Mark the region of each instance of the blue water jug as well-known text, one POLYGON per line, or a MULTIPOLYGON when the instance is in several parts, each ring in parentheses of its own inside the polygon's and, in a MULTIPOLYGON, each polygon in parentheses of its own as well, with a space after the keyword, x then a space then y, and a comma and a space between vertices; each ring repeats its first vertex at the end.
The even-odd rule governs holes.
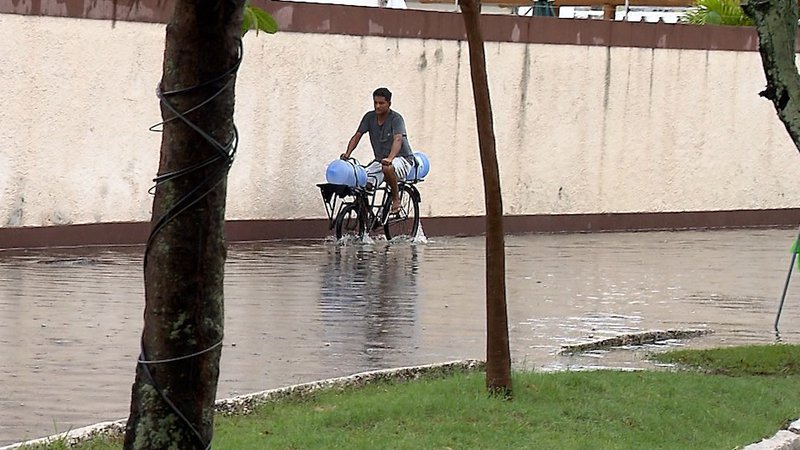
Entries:
POLYGON ((350 160, 347 161, 338 159, 329 163, 326 172, 326 179, 328 183, 351 186, 349 187, 365 187, 367 175, 365 169, 361 166, 350 160))
POLYGON ((426 154, 420 152, 416 152, 415 155, 421 163, 418 170, 418 177, 421 179, 425 178, 429 172, 430 168, 430 162, 426 154))
POLYGON ((405 180, 410 182, 412 181, 416 181, 420 179, 419 174, 419 170, 422 165, 422 160, 415 154, 414 153, 414 157, 415 163, 412 164, 410 170, 406 176, 405 180))
POLYGON ((422 179, 429 173, 430 163, 428 157, 424 153, 418 152, 413 153, 416 164, 412 166, 412 167, 409 173, 406 177, 406 181, 414 181, 422 179))

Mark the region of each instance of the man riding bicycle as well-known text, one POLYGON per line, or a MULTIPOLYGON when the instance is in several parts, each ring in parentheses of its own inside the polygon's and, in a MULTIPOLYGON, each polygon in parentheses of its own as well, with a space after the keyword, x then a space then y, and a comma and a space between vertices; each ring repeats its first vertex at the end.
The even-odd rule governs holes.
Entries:
POLYGON ((345 160, 349 159, 364 133, 369 133, 375 160, 366 167, 368 187, 377 187, 385 179, 390 189, 392 200, 391 213, 396 214, 400 209, 400 201, 398 185, 398 180, 404 180, 412 168, 413 160, 413 154, 408 139, 403 117, 395 111, 390 109, 392 93, 384 86, 373 91, 374 110, 366 113, 363 117, 357 130, 347 144, 346 152, 341 154, 340 158, 345 160))

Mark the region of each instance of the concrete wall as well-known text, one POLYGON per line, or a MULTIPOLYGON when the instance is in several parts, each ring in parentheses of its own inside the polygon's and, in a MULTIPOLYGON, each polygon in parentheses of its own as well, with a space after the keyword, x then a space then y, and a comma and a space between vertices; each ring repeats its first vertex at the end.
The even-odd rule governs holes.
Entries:
MULTIPOLYGON (((512 39, 487 42, 486 49, 505 208, 508 215, 526 215, 709 211, 795 208, 800 202, 800 158, 769 103, 757 95, 766 83, 751 31, 724 31, 744 34, 745 48, 716 51, 714 41, 701 36, 701 45, 663 45, 698 34, 686 26, 646 24, 583 24, 564 19, 516 18, 508 30, 496 30, 507 22, 489 22, 490 32, 512 34, 512 39), (659 32, 655 46, 621 45, 591 36, 599 25, 609 35, 659 32), (546 30, 555 26, 576 29, 574 42, 550 43, 546 30)), ((304 9, 269 4, 285 30, 275 35, 249 33, 237 87, 236 121, 241 133, 239 152, 229 178, 228 219, 265 220, 320 218, 325 214, 315 183, 323 182, 325 165, 342 151, 364 112, 371 108, 371 90, 384 84, 394 92, 393 108, 405 115, 412 147, 429 155, 433 166, 428 180, 421 185, 423 217, 472 216, 483 214, 482 184, 466 42, 457 37, 427 39, 423 30, 461 17, 448 13, 376 10, 381 19, 352 25, 365 33, 330 34, 321 24, 298 31, 304 9), (385 31, 381 21, 408 21, 409 13, 426 20, 413 38, 385 31)), ((161 119, 154 91, 160 77, 165 25, 156 23, 94 20, 0 13, 0 82, 5 88, 0 91, 0 227, 22 227, 105 222, 149 221, 151 180, 157 169, 160 136, 147 129, 161 119)), ((366 8, 316 5, 336 17, 366 8)), ((367 161, 372 153, 366 138, 354 155, 367 161)))
POLYGON ((0 226, 33 226, 149 219, 151 197, 147 193, 157 169, 160 136, 147 130, 149 126, 158 122, 160 113, 154 93, 159 79, 164 33, 162 25, 120 22, 112 29, 111 22, 63 18, 0 15, 0 39, 4 48, 0 55, 0 125, 0 226))

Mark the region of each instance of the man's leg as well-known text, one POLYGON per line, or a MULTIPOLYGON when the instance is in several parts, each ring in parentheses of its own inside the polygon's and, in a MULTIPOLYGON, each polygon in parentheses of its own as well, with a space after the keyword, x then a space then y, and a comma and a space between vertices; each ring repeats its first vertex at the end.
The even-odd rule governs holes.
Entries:
POLYGON ((399 190, 398 185, 398 180, 396 175, 394 165, 384 165, 382 168, 384 178, 389 186, 392 198, 392 204, 390 212, 395 213, 399 212, 400 208, 399 190))
POLYGON ((374 161, 366 167, 367 177, 367 188, 371 190, 378 187, 382 183, 383 179, 383 167, 380 161, 374 161))
POLYGON ((391 166, 383 166, 382 168, 384 177, 386 180, 390 188, 392 196, 392 205, 391 212, 396 214, 400 210, 399 187, 399 180, 405 180, 411 168, 410 164, 404 157, 397 157, 393 159, 391 166))

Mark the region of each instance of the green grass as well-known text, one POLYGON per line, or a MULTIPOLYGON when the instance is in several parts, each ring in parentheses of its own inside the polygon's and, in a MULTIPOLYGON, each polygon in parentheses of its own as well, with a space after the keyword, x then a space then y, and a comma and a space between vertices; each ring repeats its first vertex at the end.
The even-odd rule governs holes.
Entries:
POLYGON ((405 385, 375 386, 343 394, 325 393, 308 402, 268 405, 249 418, 220 418, 214 448, 221 449, 294 448, 543 448, 576 449, 590 448, 651 449, 730 449, 772 434, 790 419, 800 415, 800 392, 793 393, 798 380, 785 378, 741 377, 737 378, 689 373, 597 371, 547 374, 515 373, 514 401, 503 401, 485 396, 481 374, 459 375, 444 380, 428 381, 405 385))
MULTIPOLYGON (((290 400, 265 405, 249 416, 217 417, 214 450, 343 448, 350 449, 530 449, 732 449, 765 438, 800 416, 800 396, 798 366, 800 347, 781 345, 695 351, 678 351, 652 356, 656 359, 694 367, 702 371, 661 371, 627 372, 609 371, 514 374, 514 400, 506 401, 486 396, 482 373, 460 374, 443 379, 428 379, 406 383, 373 385, 357 389, 321 392, 305 400, 290 400)), ((120 442, 80 448, 98 450, 121 448, 120 442)))
POLYGON ((651 355, 651 359, 661 362, 677 364, 686 368, 702 371, 707 373, 734 376, 756 375, 765 376, 800 376, 800 346, 780 344, 782 345, 766 345, 723 348, 707 350, 681 350, 651 355))

